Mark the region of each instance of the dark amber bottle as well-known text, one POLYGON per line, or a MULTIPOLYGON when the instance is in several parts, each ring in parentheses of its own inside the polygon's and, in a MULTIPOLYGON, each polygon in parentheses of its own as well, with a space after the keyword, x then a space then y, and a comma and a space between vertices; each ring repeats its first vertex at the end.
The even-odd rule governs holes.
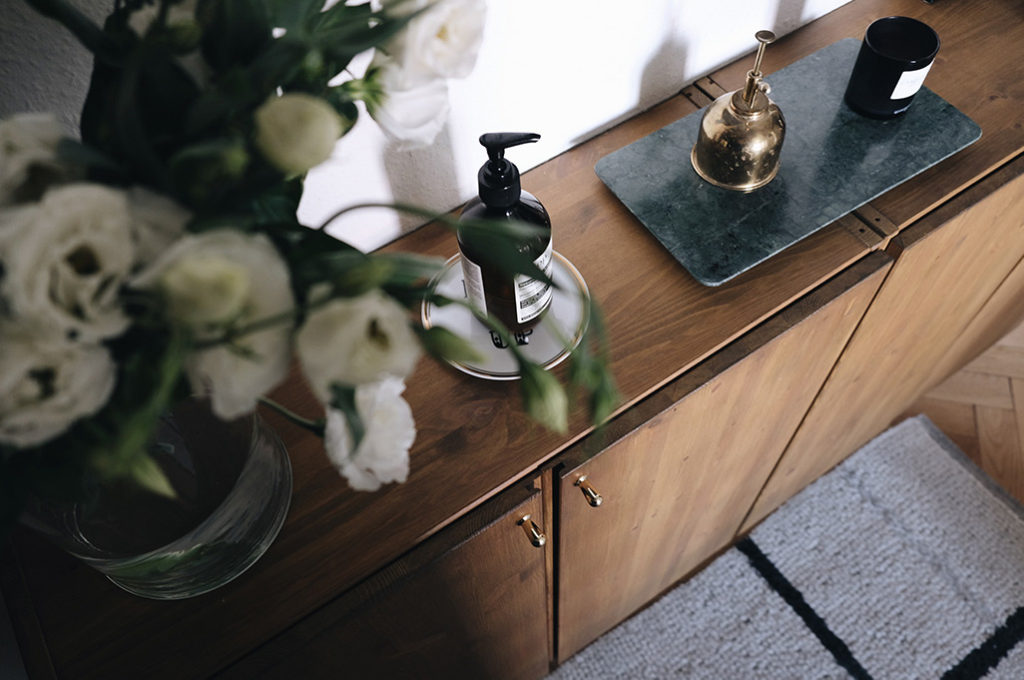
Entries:
MULTIPOLYGON (((513 220, 530 224, 540 228, 539 233, 517 244, 519 252, 528 254, 538 268, 550 278, 553 271, 551 228, 549 215, 538 199, 530 193, 522 191, 519 170, 503 156, 507 147, 536 141, 540 136, 533 133, 490 133, 481 136, 480 141, 488 150, 489 160, 478 172, 479 197, 468 202, 462 213, 462 220, 474 219, 513 220)), ((497 318, 513 332, 519 333, 530 329, 539 322, 550 306, 553 293, 550 283, 524 275, 507 276, 489 264, 485 249, 490 245, 460 228, 457 233, 467 297, 473 305, 497 318)))

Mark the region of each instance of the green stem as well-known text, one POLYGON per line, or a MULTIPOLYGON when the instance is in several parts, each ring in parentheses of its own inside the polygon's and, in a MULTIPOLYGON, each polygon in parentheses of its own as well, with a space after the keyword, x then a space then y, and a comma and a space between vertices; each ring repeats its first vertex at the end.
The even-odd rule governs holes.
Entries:
POLYGON ((227 330, 224 335, 212 340, 202 341, 195 343, 195 350, 204 350, 224 344, 229 344, 239 338, 283 323, 292 322, 299 317, 300 313, 304 314, 323 306, 335 298, 331 295, 315 302, 277 314, 256 320, 240 328, 227 330))
POLYGON ((401 212, 405 212, 438 221, 454 229, 458 224, 458 220, 444 215, 409 204, 401 203, 375 202, 368 202, 351 205, 338 211, 327 218, 322 224, 315 228, 318 232, 323 230, 332 222, 345 214, 356 210, 368 208, 386 208, 401 212))
POLYGON ((436 294, 428 296, 431 301, 438 305, 455 304, 467 309, 490 330, 495 331, 511 351, 519 364, 532 363, 519 348, 518 344, 503 324, 497 319, 488 314, 482 313, 465 299, 454 299, 436 294))
POLYGON ((308 430, 321 437, 324 435, 324 425, 322 421, 314 421, 303 417, 299 415, 275 401, 265 396, 259 398, 259 402, 275 411, 293 423, 308 430))

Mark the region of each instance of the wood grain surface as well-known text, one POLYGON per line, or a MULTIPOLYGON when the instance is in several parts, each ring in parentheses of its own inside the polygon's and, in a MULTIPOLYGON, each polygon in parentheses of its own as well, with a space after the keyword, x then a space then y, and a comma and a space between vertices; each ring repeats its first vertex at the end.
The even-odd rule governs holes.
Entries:
POLYGON ((909 404, 936 381, 935 368, 1024 255, 1024 157, 1001 170, 898 236, 904 247, 891 272, 786 451, 744 525, 745 532, 799 490, 831 468, 887 426, 909 404))
POLYGON ((460 678, 531 679, 545 676, 549 663, 549 640, 546 565, 554 546, 533 547, 518 522, 527 515, 541 527, 546 525, 544 499, 536 483, 517 483, 474 513, 464 517, 343 596, 331 602, 217 677, 244 680, 260 678, 460 678))
POLYGON ((1024 321, 1024 260, 1021 260, 960 335, 934 369, 930 387, 935 386, 972 362, 969 373, 1024 379, 1024 348, 1008 344, 992 347, 1024 321))
MULTIPOLYGON (((288 447, 295 475, 292 509, 281 535, 255 567, 234 582, 210 594, 182 602, 155 603, 128 596, 93 571, 27 533, 16 536, 13 553, 1 565, 7 600, 24 604, 14 623, 30 650, 26 653, 39 677, 202 677, 224 668, 337 597, 432 534, 551 459, 591 431, 585 412, 575 409, 567 436, 547 432, 532 424, 519 407, 517 384, 478 381, 428 359, 411 376, 406 394, 419 428, 409 481, 372 494, 351 492, 326 460, 319 441, 274 416, 268 417, 288 447)), ((619 203, 594 174, 593 164, 605 155, 695 110, 694 102, 681 94, 524 174, 523 185, 546 205, 554 222, 554 247, 577 266, 605 311, 613 349, 612 364, 624 397, 619 414, 864 256, 871 247, 836 223, 725 285, 714 289, 699 286, 619 203)), ((858 0, 781 40, 768 51, 768 71, 844 37, 859 35, 870 18, 896 12, 925 17, 943 32, 944 50, 927 84, 982 124, 985 136, 970 149, 888 195, 877 205, 894 222, 904 224, 982 176, 1024 146, 1019 113, 1024 107, 1019 65, 1007 58, 1021 42, 1021 3, 1011 0, 923 5, 916 0, 858 0)), ((456 251, 454 236, 433 224, 402 239, 390 248, 447 257, 456 251)), ((274 395, 295 411, 316 416, 318 404, 299 379, 293 378, 274 395)), ((724 82, 747 65, 742 63, 715 76, 724 82)))
POLYGON ((730 541, 888 271, 890 259, 878 253, 814 294, 806 304, 797 303, 732 347, 725 348, 695 370, 663 389, 656 400, 635 406, 629 421, 647 415, 640 426, 584 462, 573 465, 591 453, 586 445, 566 453, 566 467, 561 473, 558 524, 559 559, 558 660, 563 661, 688 573, 730 541), (604 498, 600 507, 590 507, 574 484, 583 475, 604 498), (665 402, 674 400, 668 408, 657 412, 665 402))

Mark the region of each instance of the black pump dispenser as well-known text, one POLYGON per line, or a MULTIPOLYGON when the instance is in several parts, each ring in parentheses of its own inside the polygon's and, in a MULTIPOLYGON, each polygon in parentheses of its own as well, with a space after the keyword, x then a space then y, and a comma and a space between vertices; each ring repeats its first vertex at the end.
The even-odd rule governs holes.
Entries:
POLYGON ((504 157, 505 150, 510 147, 538 141, 541 135, 534 133, 485 133, 478 140, 487 149, 489 160, 479 169, 478 176, 479 197, 482 202, 492 208, 509 208, 517 203, 521 195, 520 174, 518 168, 504 157))
MULTIPOLYGON (((483 134, 478 140, 487 150, 489 159, 478 172, 479 196, 468 201, 462 212, 462 220, 507 220, 530 224, 538 228, 535 235, 525 237, 514 246, 519 253, 528 255, 535 265, 551 279, 554 264, 551 236, 551 221, 545 208, 535 196, 521 189, 519 169, 504 157, 507 148, 540 140, 537 133, 502 132, 483 134)), ((509 275, 493 264, 492 241, 474 236, 473 231, 459 227, 457 234, 467 298, 474 307, 501 320, 521 344, 528 341, 533 328, 550 307, 554 291, 549 283, 522 275, 509 275)))

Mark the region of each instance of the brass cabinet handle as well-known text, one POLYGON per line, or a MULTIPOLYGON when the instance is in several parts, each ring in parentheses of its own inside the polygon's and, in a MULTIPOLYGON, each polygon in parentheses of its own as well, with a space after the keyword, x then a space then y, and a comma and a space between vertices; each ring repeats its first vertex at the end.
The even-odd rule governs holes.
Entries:
POLYGON ((580 488, 589 505, 593 507, 597 507, 601 505, 603 501, 602 496, 596 492, 596 491, 587 480, 587 476, 583 475, 576 480, 575 485, 580 488))
POLYGON ((532 521, 530 514, 525 514, 516 524, 522 526, 532 545, 539 548, 543 547, 546 543, 546 537, 541 531, 535 522, 532 521))

